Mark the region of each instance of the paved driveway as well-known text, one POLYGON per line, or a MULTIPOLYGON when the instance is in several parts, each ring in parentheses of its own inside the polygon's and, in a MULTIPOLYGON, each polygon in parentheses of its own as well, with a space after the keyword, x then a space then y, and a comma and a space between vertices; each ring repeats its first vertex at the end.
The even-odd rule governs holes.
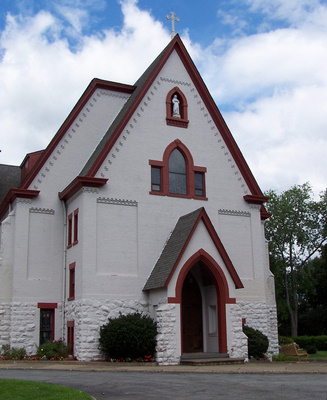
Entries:
POLYGON ((291 374, 246 374, 180 373, 144 372, 122 372, 108 371, 104 372, 37 370, 2 370, 0 372, 0 379, 24 379, 54 383, 86 391, 92 395, 98 400, 102 399, 137 400, 195 399, 208 400, 218 399, 231 400, 274 400, 278 399, 315 400, 327 400, 327 378, 325 374, 303 374, 299 375, 291 374))

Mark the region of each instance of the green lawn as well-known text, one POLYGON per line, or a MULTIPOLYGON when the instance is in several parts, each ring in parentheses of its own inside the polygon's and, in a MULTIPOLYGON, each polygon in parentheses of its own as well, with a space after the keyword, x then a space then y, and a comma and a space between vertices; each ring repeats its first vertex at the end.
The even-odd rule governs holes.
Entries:
POLYGON ((316 354, 310 354, 309 357, 311 359, 327 359, 327 351, 317 351, 316 354))
POLYGON ((93 398, 86 393, 81 391, 62 386, 46 383, 30 381, 0 379, 0 386, 1 400, 45 400, 43 399, 52 400, 89 400, 93 398))

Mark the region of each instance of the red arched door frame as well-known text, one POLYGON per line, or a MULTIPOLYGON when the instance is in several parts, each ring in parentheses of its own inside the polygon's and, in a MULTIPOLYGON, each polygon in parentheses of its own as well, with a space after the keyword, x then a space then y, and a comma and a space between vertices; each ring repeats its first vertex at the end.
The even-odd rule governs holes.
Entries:
MULTIPOLYGON (((180 271, 176 284, 175 292, 176 296, 168 298, 168 303, 177 303, 181 304, 183 284, 188 273, 195 264, 199 262, 205 266, 211 272, 216 290, 217 296, 217 309, 218 331, 218 347, 220 353, 227 353, 227 334, 226 311, 226 304, 235 304, 237 299, 229 297, 229 290, 227 280, 223 271, 216 261, 204 250, 201 249, 188 259, 180 271)), ((181 332, 182 330, 182 314, 181 312, 181 332)), ((182 341, 182 331, 181 333, 181 343, 182 341)))

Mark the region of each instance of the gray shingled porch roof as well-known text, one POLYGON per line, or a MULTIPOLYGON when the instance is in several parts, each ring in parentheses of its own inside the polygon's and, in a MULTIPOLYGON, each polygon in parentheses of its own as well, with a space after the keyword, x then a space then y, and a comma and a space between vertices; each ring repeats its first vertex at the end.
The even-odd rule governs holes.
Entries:
POLYGON ((192 212, 179 218, 179 219, 166 244, 145 285, 143 290, 149 290, 164 287, 171 272, 189 238, 191 233, 195 226, 197 220, 203 209, 202 207, 192 212))

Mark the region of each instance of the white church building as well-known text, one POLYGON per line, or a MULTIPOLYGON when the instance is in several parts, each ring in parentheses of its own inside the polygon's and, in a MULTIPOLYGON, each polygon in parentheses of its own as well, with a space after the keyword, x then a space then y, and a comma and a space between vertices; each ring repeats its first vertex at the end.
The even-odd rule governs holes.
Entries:
POLYGON ((247 358, 247 339, 242 330, 243 323, 268 335, 270 354, 278 352, 277 318, 273 276, 269 268, 268 251, 264 233, 264 221, 269 217, 263 205, 267 200, 260 189, 207 88, 180 38, 177 34, 133 86, 97 79, 91 82, 45 150, 27 154, 20 167, 1 165, 0 204, 1 237, 0 258, 0 346, 24 347, 28 354, 35 354, 36 348, 46 340, 57 340, 61 338, 71 345, 75 356, 80 360, 101 359, 98 342, 100 326, 121 313, 141 312, 154 318, 158 323, 157 351, 156 358, 159 364, 178 364, 182 355, 193 353, 211 353, 227 355, 231 358, 247 358))

